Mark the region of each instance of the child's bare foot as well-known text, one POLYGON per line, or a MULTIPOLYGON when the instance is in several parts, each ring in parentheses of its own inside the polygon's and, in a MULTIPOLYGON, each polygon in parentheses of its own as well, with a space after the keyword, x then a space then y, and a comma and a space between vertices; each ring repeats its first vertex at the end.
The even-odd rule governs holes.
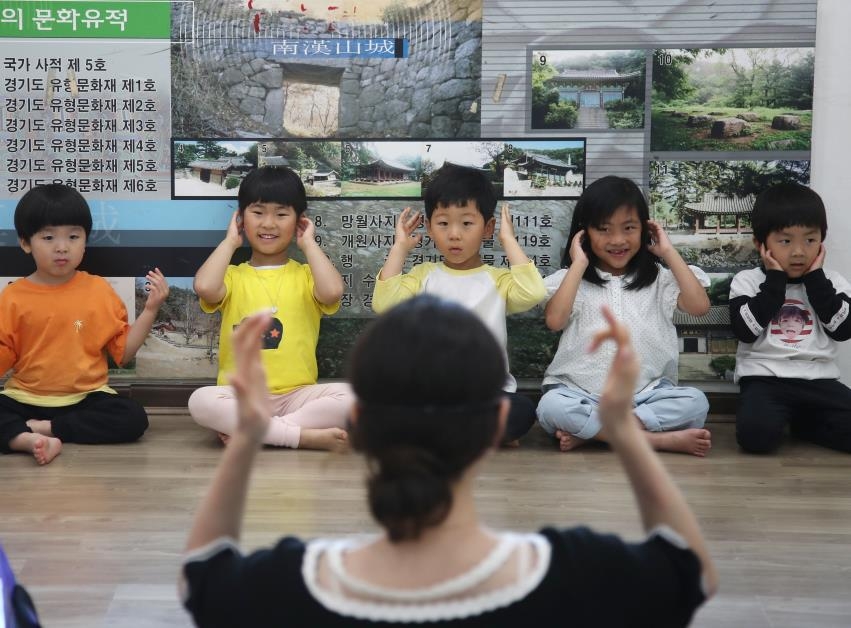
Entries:
POLYGON ((217 433, 219 439, 223 445, 227 445, 229 442, 231 438, 231 436, 227 434, 220 432, 217 433))
POLYGON ((35 439, 32 452, 33 456, 39 465, 44 465, 50 463, 61 451, 62 447, 62 443, 58 438, 46 436, 38 434, 35 439))
POLYGON ((19 451, 32 454, 34 458, 39 465, 45 465, 51 462, 61 452, 62 446, 62 442, 57 438, 43 435, 31 432, 26 432, 17 435, 9 441, 9 447, 14 451, 19 451))
POLYGON ((684 430, 668 432, 646 432, 650 442, 655 450, 684 453, 702 457, 706 456, 711 447, 711 434, 708 429, 692 428, 684 430))
POLYGON ((560 451, 565 452, 573 450, 586 444, 589 440, 579 438, 565 431, 557 430, 555 436, 559 442, 559 447, 560 451))
POLYGON ((506 448, 519 448, 520 444, 519 439, 512 439, 514 440, 505 441, 501 443, 501 447, 506 448))
POLYGON ((340 428, 333 427, 331 428, 302 428, 300 434, 298 448, 303 449, 309 449, 333 451, 340 453, 346 452, 349 448, 348 435, 346 431, 340 428))
POLYGON ((53 437, 52 428, 52 424, 50 420, 42 420, 33 418, 26 421, 27 426, 35 433, 46 436, 53 437))

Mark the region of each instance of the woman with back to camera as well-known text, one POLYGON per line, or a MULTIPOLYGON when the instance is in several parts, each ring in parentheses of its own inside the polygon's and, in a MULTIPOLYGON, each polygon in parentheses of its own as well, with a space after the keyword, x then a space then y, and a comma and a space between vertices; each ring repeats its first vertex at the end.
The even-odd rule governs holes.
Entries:
POLYGON ((476 513, 473 486, 484 456, 498 445, 508 409, 501 390, 505 369, 502 354, 490 332, 466 309, 423 294, 401 304, 374 322, 357 341, 348 370, 357 401, 352 411, 352 446, 367 458, 369 508, 384 531, 375 536, 307 541, 287 536, 274 547, 243 556, 237 546, 251 469, 269 419, 264 371, 259 359, 260 335, 270 319, 264 313, 251 317, 233 333, 237 369, 232 381, 239 397, 239 423, 192 525, 181 581, 185 604, 199 626, 347 626, 408 623, 488 627, 530 625, 617 626, 687 626, 696 608, 717 588, 717 577, 695 518, 632 417, 632 392, 639 366, 625 327, 604 309, 607 326, 595 337, 591 351, 608 339, 618 347, 600 402, 600 416, 633 487, 648 538, 642 543, 626 543, 616 536, 597 534, 584 527, 569 529, 544 528, 538 533, 498 532, 483 526, 476 513))

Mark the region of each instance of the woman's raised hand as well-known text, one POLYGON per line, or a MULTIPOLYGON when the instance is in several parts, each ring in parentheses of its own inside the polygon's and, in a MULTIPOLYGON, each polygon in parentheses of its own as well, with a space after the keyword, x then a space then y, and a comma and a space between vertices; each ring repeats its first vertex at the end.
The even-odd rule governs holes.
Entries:
POLYGON ((606 339, 616 342, 617 350, 608 373, 599 402, 599 417, 609 438, 613 437, 620 430, 625 427, 638 428, 633 409, 634 391, 639 372, 639 362, 631 343, 629 331, 625 325, 617 319, 607 306, 602 306, 602 312, 608 326, 595 335, 589 347, 589 352, 595 351, 606 339))
POLYGON ((260 350, 263 333, 269 328, 271 317, 268 312, 261 312, 250 316, 243 320, 231 336, 231 341, 235 365, 235 371, 229 380, 235 390, 238 403, 238 423, 235 434, 243 434, 259 444, 267 432, 271 414, 265 371, 260 356, 260 350))

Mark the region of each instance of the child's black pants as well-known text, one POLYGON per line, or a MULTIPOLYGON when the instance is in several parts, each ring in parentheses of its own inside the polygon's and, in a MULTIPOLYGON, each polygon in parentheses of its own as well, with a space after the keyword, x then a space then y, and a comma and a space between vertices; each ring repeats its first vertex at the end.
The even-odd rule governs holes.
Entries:
POLYGON ((148 427, 148 420, 145 410, 137 401, 115 394, 103 392, 94 392, 88 394, 83 400, 73 405, 57 407, 46 407, 24 404, 0 393, 0 451, 10 453, 8 442, 21 433, 33 431, 25 424, 28 419, 51 420, 53 435, 64 442, 92 444, 129 442, 139 439, 148 427))

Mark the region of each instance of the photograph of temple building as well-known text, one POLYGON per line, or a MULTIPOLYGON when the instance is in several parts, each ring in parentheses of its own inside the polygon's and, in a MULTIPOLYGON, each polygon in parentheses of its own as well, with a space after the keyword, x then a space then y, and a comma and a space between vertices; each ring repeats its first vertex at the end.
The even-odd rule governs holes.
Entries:
MULTIPOLYGON (((714 379, 731 380, 737 342, 730 327, 729 305, 725 302, 712 304, 704 316, 694 316, 678 310, 674 310, 673 319, 677 332, 679 356, 679 378, 690 380, 709 380, 714 379)), ((726 276, 720 281, 725 281, 728 291, 730 276, 726 276)))
POLYGON ((256 142, 240 141, 202 140, 182 140, 174 142, 173 161, 173 198, 236 198, 239 184, 246 174, 257 166, 256 142))
POLYGON ((356 167, 355 181, 374 183, 395 183, 408 181, 412 180, 415 172, 415 168, 405 166, 401 164, 382 159, 377 159, 365 164, 358 164, 356 167))
POLYGON ((578 108, 595 109, 603 109, 609 102, 619 102, 624 100, 626 88, 629 82, 641 76, 640 72, 621 74, 616 70, 608 68, 596 70, 566 70, 545 81, 546 86, 557 89, 559 96, 559 102, 573 102, 578 108))
POLYGON ((531 68, 532 92, 531 129, 572 129, 595 130, 644 128, 644 100, 646 76, 646 51, 600 51, 536 50, 532 52, 531 68))
POLYGON ((354 142, 344 142, 341 170, 342 174, 341 193, 345 197, 419 197, 421 192, 420 177, 422 170, 421 144, 416 142, 354 142))
POLYGON ((231 199, 237 196, 239 185, 248 172, 259 167, 288 167, 298 174, 304 184, 307 197, 321 197, 340 196, 341 179, 341 143, 336 140, 262 140, 258 141, 214 139, 190 140, 174 140, 173 163, 173 198, 214 198, 231 199))
POLYGON ((585 140, 564 140, 562 141, 523 141, 513 142, 506 146, 504 155, 505 167, 503 171, 503 182, 505 197, 555 197, 578 198, 584 188, 585 166, 585 140))

